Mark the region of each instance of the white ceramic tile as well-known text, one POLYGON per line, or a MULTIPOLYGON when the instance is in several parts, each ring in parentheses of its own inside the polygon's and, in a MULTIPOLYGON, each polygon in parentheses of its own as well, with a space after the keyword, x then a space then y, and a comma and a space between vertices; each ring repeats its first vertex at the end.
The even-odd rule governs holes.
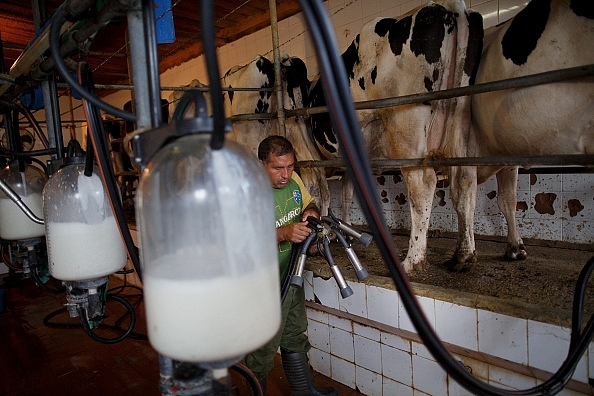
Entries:
POLYGON ((510 388, 520 390, 529 389, 536 386, 536 379, 532 377, 528 377, 509 370, 491 365, 489 372, 489 379, 490 383, 496 383, 492 385, 500 384, 510 388))
POLYGON ((367 319, 367 309, 365 288, 365 284, 353 281, 348 283, 354 293, 346 298, 341 298, 339 301, 339 310, 347 312, 367 319))
MULTIPOLYGON (((594 362, 590 362, 590 363, 588 366, 588 377, 593 378, 594 378, 594 362)), ((591 341, 589 346, 588 344, 588 356, 593 356, 594 358, 594 343, 592 342, 591 341)))
POLYGON ((447 376, 444 370, 434 361, 415 355, 412 356, 413 368, 413 382, 414 388, 431 395, 436 396, 447 396, 447 376))
POLYGON ((356 379, 357 387, 360 392, 365 395, 372 396, 382 396, 383 390, 382 376, 380 374, 370 371, 356 365, 356 379))
POLYGON ((411 352, 411 344, 410 340, 400 337, 390 333, 382 332, 381 337, 381 343, 407 352, 411 352))
POLYGON ((592 194, 593 190, 594 182, 594 175, 590 174, 563 174, 562 177, 563 188, 563 192, 584 192, 592 194))
POLYGON ((339 357, 350 362, 354 362, 354 347, 353 334, 344 330, 337 328, 330 328, 330 353, 335 356, 339 357))
POLYGON ((382 369, 381 356, 381 350, 380 343, 354 334, 355 360, 355 364, 362 367, 380 374, 382 369))
POLYGON ((590 221, 579 221, 563 220, 562 226, 563 230, 563 241, 573 243, 594 243, 594 222, 590 221))
POLYGON ((412 357, 410 353, 382 344, 381 349, 382 373, 384 376, 399 382, 408 386, 412 386, 412 357))
POLYGON ((561 197, 562 201, 562 216, 573 221, 594 219, 594 201, 593 199, 594 191, 584 192, 563 192, 561 197))
POLYGON ((553 373, 557 370, 567 355, 571 333, 569 329, 549 324, 528 320, 528 336, 529 358, 528 362, 531 367, 535 367, 553 373))
POLYGON ((320 302, 324 306, 337 309, 339 308, 339 291, 335 281, 333 278, 326 280, 320 277, 314 277, 313 281, 314 289, 315 300, 320 302))
POLYGON ((483 310, 478 310, 478 329, 479 351, 522 364, 527 364, 527 321, 524 319, 520 319, 483 310))
POLYGON ((412 355, 423 357, 427 359, 434 360, 434 358, 429 350, 423 343, 421 343, 413 341, 412 343, 411 341, 411 351, 412 355))
POLYGON ((314 320, 321 323, 328 324, 329 320, 328 315, 326 312, 311 308, 307 308, 307 313, 308 319, 313 320, 314 320))
POLYGON ((331 377, 331 355, 328 353, 316 348, 311 348, 309 352, 309 360, 313 370, 327 377, 331 377))
MULTIPOLYGON (((417 297, 420 306, 428 322, 433 329, 435 328, 435 310, 434 299, 425 297, 417 297)), ((398 310, 399 314, 399 327, 402 329, 414 332, 416 333, 416 330, 413 325, 408 313, 402 303, 402 299, 399 299, 399 306, 398 310)))
POLYGON ((330 353, 330 348, 329 327, 328 325, 316 321, 308 320, 308 336, 310 343, 312 347, 317 348, 325 352, 330 353))
POLYGON ((355 322, 353 325, 354 334, 379 342, 381 337, 381 332, 377 329, 373 327, 362 325, 355 322))
POLYGON ((452 378, 449 375, 447 379, 448 381, 448 395, 453 396, 472 396, 473 394, 474 393, 468 391, 452 378))
POLYGON ((353 331, 353 323, 351 320, 340 317, 333 315, 329 315, 328 320, 329 325, 352 333, 353 331))
POLYGON ((355 380, 356 377, 355 372, 355 365, 351 363, 337 357, 331 356, 332 379, 341 383, 354 389, 356 387, 355 380))
POLYGON ((303 288, 304 286, 305 297, 306 301, 314 301, 313 280, 313 271, 306 270, 303 274, 303 282, 304 280, 303 288))
POLYGON ((383 379, 383 395, 388 396, 396 395, 401 396, 413 396, 413 391, 411 387, 392 380, 385 377, 383 379))
POLYGON ((436 326, 435 324, 437 334, 443 341, 464 347, 474 351, 478 350, 477 323, 477 313, 476 309, 437 300, 435 302, 436 326))
POLYGON ((535 174, 532 180, 535 180, 534 184, 531 186, 531 190, 551 192, 555 192, 558 193, 562 191, 562 174, 555 175, 551 174, 535 174))

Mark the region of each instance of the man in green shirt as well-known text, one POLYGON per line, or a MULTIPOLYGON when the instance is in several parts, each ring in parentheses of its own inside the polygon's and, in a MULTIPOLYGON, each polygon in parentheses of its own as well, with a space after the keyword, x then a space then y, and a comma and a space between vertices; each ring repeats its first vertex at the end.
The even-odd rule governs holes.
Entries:
MULTIPOLYGON (((295 156, 292 144, 284 137, 273 135, 263 140, 258 147, 258 157, 263 163, 271 181, 274 193, 275 205, 276 232, 279 251, 279 265, 282 285, 284 278, 290 276, 289 271, 291 255, 294 244, 303 242, 313 230, 309 228, 306 220, 309 215, 320 219, 320 213, 313 198, 298 175, 294 172, 295 156)), ((275 337, 264 346, 244 358, 245 365, 258 377, 265 393, 267 375, 274 366, 274 358, 280 346, 283 367, 294 396, 308 396, 337 395, 336 389, 332 388, 316 389, 313 385, 307 355, 311 346, 307 337, 307 319, 304 292, 303 288, 290 286, 282 306, 280 329, 275 337)))

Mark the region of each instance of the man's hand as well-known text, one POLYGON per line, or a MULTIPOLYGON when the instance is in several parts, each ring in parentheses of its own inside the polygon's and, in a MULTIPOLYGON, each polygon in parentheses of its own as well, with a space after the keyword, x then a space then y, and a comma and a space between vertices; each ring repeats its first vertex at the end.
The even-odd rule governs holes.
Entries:
POLYGON ((304 221, 302 222, 295 222, 283 227, 277 228, 277 242, 285 241, 289 241, 295 243, 299 243, 304 241, 310 234, 313 230, 308 227, 308 221, 304 221))
POLYGON ((317 219, 321 218, 319 209, 318 208, 314 203, 310 203, 304 210, 301 217, 302 221, 306 221, 309 216, 311 216, 317 219))

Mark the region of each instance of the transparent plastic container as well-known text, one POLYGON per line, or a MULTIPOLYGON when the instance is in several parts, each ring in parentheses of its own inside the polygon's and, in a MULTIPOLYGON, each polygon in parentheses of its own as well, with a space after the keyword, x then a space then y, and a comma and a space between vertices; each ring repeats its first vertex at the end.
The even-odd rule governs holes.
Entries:
MULTIPOLYGON (((39 218, 43 218, 42 201, 42 191, 48 179, 46 174, 39 168, 30 164, 26 164, 23 172, 20 172, 18 162, 14 162, 0 171, 0 179, 14 191, 21 199, 24 204, 39 218)), ((0 238, 7 240, 23 240, 41 237, 45 235, 45 229, 43 224, 36 223, 28 217, 16 203, 0 189, 0 238)))
POLYGON ((86 281, 106 276, 120 270, 126 265, 127 253, 108 198, 102 183, 97 167, 93 168, 93 174, 89 177, 84 175, 85 164, 77 164, 64 167, 51 176, 43 191, 43 199, 50 274, 57 279, 67 281, 86 281))
POLYGON ((227 140, 221 150, 211 150, 209 134, 194 134, 177 139, 160 150, 142 173, 136 197, 136 212, 139 234, 148 335, 151 344, 160 354, 179 361, 213 363, 236 359, 262 346, 277 333, 280 323, 280 286, 272 188, 267 174, 259 161, 235 142, 227 140))

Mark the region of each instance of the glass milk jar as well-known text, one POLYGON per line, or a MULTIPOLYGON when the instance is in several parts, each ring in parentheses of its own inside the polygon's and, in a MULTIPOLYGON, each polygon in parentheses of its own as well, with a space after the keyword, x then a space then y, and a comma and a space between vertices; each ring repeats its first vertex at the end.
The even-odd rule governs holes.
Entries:
MULTIPOLYGON (((0 179, 14 191, 20 198, 25 205, 39 218, 43 218, 42 201, 42 191, 47 180, 47 176, 42 170, 35 166, 30 164, 25 164, 21 170, 17 160, 5 168, 0 171, 0 179)), ((42 237, 45 233, 44 225, 36 223, 27 216, 17 204, 2 191, 0 189, 0 238, 7 240, 22 240, 42 237)))
POLYGON ((93 167, 93 172, 89 177, 84 174, 85 164, 75 164, 64 167, 51 176, 43 191, 46 235, 50 274, 57 279, 67 281, 86 281, 106 276, 120 270, 126 265, 127 253, 108 198, 99 175, 97 167, 93 167))
POLYGON ((280 324, 280 287, 272 189, 267 174, 258 160, 235 142, 227 140, 221 150, 211 150, 209 134, 194 134, 179 138, 158 151, 141 175, 136 200, 136 216, 138 224, 148 335, 151 344, 160 354, 179 361, 196 362, 220 362, 238 358, 262 346, 276 334, 280 324))

